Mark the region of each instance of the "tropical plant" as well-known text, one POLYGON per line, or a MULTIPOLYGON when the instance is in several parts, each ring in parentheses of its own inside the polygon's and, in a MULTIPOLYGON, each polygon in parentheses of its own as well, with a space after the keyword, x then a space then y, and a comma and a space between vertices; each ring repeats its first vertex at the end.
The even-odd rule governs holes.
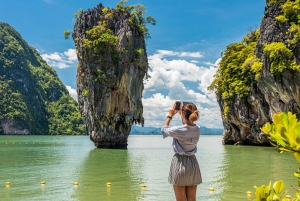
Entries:
POLYGON ((295 114, 293 114, 290 112, 280 112, 278 113, 273 115, 273 121, 274 121, 271 125, 268 121, 261 129, 262 131, 269 136, 269 138, 271 141, 277 148, 280 152, 286 151, 289 152, 293 152, 296 159, 300 162, 300 123, 297 118, 295 114))
POLYGON ((65 30, 63 34, 64 34, 64 37, 66 40, 70 38, 69 37, 71 33, 71 31, 69 30, 65 30))
POLYGON ((275 182, 274 183, 271 189, 271 181, 270 181, 268 186, 264 185, 260 186, 261 187, 254 186, 254 187, 256 190, 255 195, 256 197, 257 198, 252 201, 280 201, 278 200, 285 201, 290 201, 289 199, 284 197, 286 194, 288 190, 287 190, 283 192, 285 186, 283 181, 281 180, 275 182))
MULTIPOLYGON (((290 152, 294 153, 294 157, 300 162, 300 123, 295 115, 290 112, 280 112, 273 115, 273 122, 271 125, 268 121, 261 129, 270 139, 272 145, 277 147, 277 148, 280 153, 285 152, 290 152)), ((277 183, 277 185, 273 185, 274 194, 272 197, 272 192, 268 190, 271 184, 267 187, 263 185, 263 186, 259 188, 255 186, 256 190, 256 201, 271 201, 275 200, 282 201, 287 201, 291 199, 283 198, 286 192, 283 194, 281 194, 284 188, 284 182, 280 180, 277 183), (262 192, 265 193, 264 197, 262 192)), ((293 187, 297 191, 292 201, 300 201, 300 189, 293 187)), ((298 186, 300 186, 300 168, 293 174, 298 180, 298 186)))
POLYGON ((76 22, 76 21, 80 16, 83 11, 81 8, 77 11, 79 12, 75 12, 74 15, 74 22, 76 22))

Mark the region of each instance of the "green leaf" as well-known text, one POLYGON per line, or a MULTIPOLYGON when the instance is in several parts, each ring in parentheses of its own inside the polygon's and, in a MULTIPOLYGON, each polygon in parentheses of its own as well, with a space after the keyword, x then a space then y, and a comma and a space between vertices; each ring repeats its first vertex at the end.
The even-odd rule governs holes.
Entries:
POLYGON ((290 112, 288 112, 288 116, 290 125, 291 128, 293 126, 298 122, 295 114, 293 114, 290 112))
POLYGON ((300 123, 299 122, 297 123, 296 124, 294 128, 295 139, 298 144, 300 144, 300 123))
POLYGON ((283 124, 281 118, 280 117, 280 113, 276 114, 273 115, 273 120, 275 125, 282 124, 283 124))
POLYGON ((287 114, 283 112, 282 112, 280 113, 279 114, 279 118, 280 116, 283 126, 287 129, 289 129, 290 125, 289 118, 287 114))
POLYGON ((277 146, 278 144, 284 147, 287 147, 287 144, 286 144, 281 136, 273 135, 271 135, 271 140, 275 142, 276 142, 277 146))
POLYGON ((279 196, 275 194, 274 196, 273 194, 272 201, 279 201, 280 199, 280 197, 279 196))
POLYGON ((272 126, 271 125, 268 121, 261 129, 265 134, 270 134, 272 126))
POLYGON ((281 193, 284 189, 284 182, 281 180, 274 182, 273 187, 274 192, 278 195, 282 194, 281 193))
POLYGON ((298 160, 296 161, 300 162, 300 153, 298 152, 294 152, 294 157, 298 160))

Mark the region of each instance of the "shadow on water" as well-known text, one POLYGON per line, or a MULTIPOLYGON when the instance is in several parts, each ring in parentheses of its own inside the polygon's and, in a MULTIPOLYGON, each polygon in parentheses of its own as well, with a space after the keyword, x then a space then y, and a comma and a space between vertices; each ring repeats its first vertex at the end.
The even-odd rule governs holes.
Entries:
POLYGON ((297 181, 293 174, 298 169, 299 165, 291 153, 287 153, 279 154, 274 147, 233 146, 227 145, 225 148, 224 160, 220 171, 223 172, 223 176, 217 182, 223 185, 223 193, 220 195, 218 200, 226 201, 230 200, 235 201, 251 200, 255 199, 255 192, 254 185, 260 186, 263 185, 268 185, 269 181, 273 182, 281 179, 285 181, 286 189, 289 189, 288 194, 294 195, 295 191, 289 186, 292 185, 297 186, 297 181), (252 196, 247 196, 246 191, 252 191, 252 196))

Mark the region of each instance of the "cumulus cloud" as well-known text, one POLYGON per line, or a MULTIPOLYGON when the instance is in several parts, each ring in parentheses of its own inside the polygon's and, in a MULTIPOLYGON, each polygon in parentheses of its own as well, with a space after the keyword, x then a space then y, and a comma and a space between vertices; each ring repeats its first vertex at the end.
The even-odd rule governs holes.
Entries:
POLYGON ((55 67, 62 69, 62 68, 66 68, 70 67, 78 62, 77 60, 77 56, 75 50, 76 49, 68 49, 68 50, 62 53, 56 52, 48 54, 43 54, 41 55, 42 57, 50 66, 55 67))
MULTIPOLYGON (((143 99, 144 110, 145 126, 153 126, 160 127, 164 121, 169 109, 171 108, 175 100, 191 101, 196 104, 201 113, 200 124, 207 127, 218 128, 222 127, 222 123, 221 119, 219 106, 214 93, 206 89, 209 86, 218 67, 220 59, 219 59, 214 63, 207 63, 207 66, 199 66, 194 62, 189 62, 179 58, 183 55, 182 52, 178 52, 163 50, 159 50, 154 54, 149 56, 148 59, 150 68, 149 73, 151 77, 145 85, 145 93, 148 91, 154 94, 150 97, 143 99), (163 94, 157 90, 168 91, 164 94, 163 94), (167 59, 168 56, 173 56, 173 59, 167 59)), ((176 124, 180 123, 181 119, 179 117, 172 120, 176 124)), ((188 55, 197 55, 195 54, 185 54, 188 55)))
POLYGON ((170 56, 185 57, 199 58, 203 57, 203 54, 200 52, 177 52, 166 50, 157 50, 157 52, 154 56, 161 58, 166 56, 170 56))
MULTIPOLYGON (((145 119, 145 126, 153 126, 158 128, 162 126, 168 114, 168 110, 173 106, 175 100, 171 99, 168 95, 165 96, 160 93, 155 93, 152 97, 143 99, 143 104, 144 110, 143 115, 145 119)), ((222 124, 220 115, 220 111, 218 106, 213 107, 209 107, 201 106, 201 103, 197 102, 198 101, 193 101, 196 105, 200 113, 200 118, 196 123, 206 127, 213 128, 222 128, 222 124)), ((178 114, 173 117, 170 125, 173 126, 177 125, 181 125, 181 119, 178 114)))
POLYGON ((74 89, 70 86, 66 86, 67 90, 68 90, 70 95, 76 100, 78 100, 77 93, 76 89, 74 89))
MULTIPOLYGON (((203 55, 201 52, 178 52, 166 50, 159 50, 155 53, 148 56, 150 78, 146 83, 144 89, 144 94, 148 93, 148 95, 143 99, 145 126, 161 127, 164 122, 169 110, 172 106, 175 100, 190 101, 194 102, 200 111, 200 117, 199 124, 207 127, 216 128, 221 128, 222 124, 219 106, 214 93, 207 90, 207 88, 213 80, 213 76, 216 72, 218 68, 220 60, 219 58, 216 62, 204 62, 205 66, 200 66, 198 61, 194 59, 202 59, 203 55)), ((62 53, 55 52, 48 54, 42 54, 43 59, 52 67, 65 68, 69 67, 77 62, 77 57, 74 49, 69 49, 62 53)), ((77 101, 77 91, 70 86, 66 86, 71 96, 77 101)), ((180 125, 181 121, 180 117, 176 115, 173 119, 171 125, 180 125)))

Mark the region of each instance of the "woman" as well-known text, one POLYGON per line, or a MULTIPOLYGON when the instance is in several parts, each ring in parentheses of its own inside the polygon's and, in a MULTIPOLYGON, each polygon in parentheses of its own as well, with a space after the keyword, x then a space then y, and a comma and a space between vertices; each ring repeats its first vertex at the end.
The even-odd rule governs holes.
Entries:
POLYGON ((166 120, 162 128, 163 138, 169 137, 173 137, 173 147, 175 154, 172 159, 168 180, 170 184, 173 184, 175 195, 177 201, 196 201, 196 195, 197 185, 202 183, 202 180, 200 170, 195 154, 197 150, 197 143, 199 139, 200 135, 200 127, 193 122, 199 119, 199 112, 196 106, 192 103, 186 103, 188 104, 181 105, 179 111, 175 110, 175 103, 172 109, 170 109, 166 120), (169 124, 173 116, 178 112, 181 116, 183 124, 182 126, 169 127, 169 124))

